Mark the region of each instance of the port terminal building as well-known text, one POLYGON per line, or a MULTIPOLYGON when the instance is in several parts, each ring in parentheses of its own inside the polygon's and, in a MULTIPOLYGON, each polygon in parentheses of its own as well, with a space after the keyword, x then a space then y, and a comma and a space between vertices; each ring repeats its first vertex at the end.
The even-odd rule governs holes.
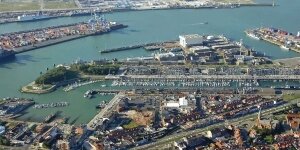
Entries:
POLYGON ((192 46, 201 45, 203 45, 203 36, 196 34, 192 34, 188 35, 180 35, 179 37, 180 45, 185 48, 192 46))

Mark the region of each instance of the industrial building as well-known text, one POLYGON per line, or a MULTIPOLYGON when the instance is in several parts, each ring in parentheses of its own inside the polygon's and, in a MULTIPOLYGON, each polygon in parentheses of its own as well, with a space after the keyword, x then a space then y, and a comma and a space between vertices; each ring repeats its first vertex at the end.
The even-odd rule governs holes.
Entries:
POLYGON ((180 44, 180 45, 185 48, 188 47, 198 45, 202 45, 203 43, 203 36, 196 34, 193 34, 189 35, 181 35, 179 36, 180 44))

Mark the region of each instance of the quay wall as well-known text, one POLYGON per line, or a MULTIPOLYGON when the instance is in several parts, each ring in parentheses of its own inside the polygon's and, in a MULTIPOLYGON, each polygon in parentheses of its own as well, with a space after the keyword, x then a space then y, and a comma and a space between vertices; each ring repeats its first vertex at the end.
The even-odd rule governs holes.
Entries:
POLYGON ((160 45, 164 43, 173 42, 175 42, 175 40, 170 40, 172 41, 158 42, 153 42, 141 44, 126 46, 116 48, 106 49, 99 52, 102 53, 108 53, 122 51, 135 49, 144 47, 149 46, 160 45))
POLYGON ((225 75, 227 76, 219 75, 193 75, 187 76, 181 75, 183 76, 173 75, 162 75, 164 76, 156 75, 129 75, 121 77, 115 76, 107 76, 106 79, 109 80, 121 79, 122 80, 137 80, 135 81, 142 80, 160 80, 177 81, 188 80, 192 81, 201 80, 300 80, 300 75, 275 75, 261 76, 241 75, 225 75))
POLYGON ((33 50, 45 47, 54 45, 65 42, 82 38, 90 36, 99 35, 103 34, 116 30, 124 28, 128 27, 127 26, 123 26, 110 30, 112 31, 105 31, 97 32, 86 34, 78 35, 68 36, 56 39, 53 39, 32 45, 24 46, 19 48, 15 48, 14 50, 16 54, 17 54, 33 50))
POLYGON ((93 35, 91 34, 87 34, 85 35, 78 35, 72 36, 56 39, 51 40, 40 43, 34 45, 30 45, 18 48, 15 48, 15 50, 16 54, 17 54, 33 50, 45 47, 54 45, 69 41, 82 38, 93 35))

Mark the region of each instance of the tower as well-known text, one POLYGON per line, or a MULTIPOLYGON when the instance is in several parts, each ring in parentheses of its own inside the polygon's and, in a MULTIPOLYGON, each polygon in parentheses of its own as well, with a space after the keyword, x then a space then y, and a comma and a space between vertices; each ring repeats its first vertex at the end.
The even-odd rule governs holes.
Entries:
POLYGON ((261 109, 260 107, 258 114, 257 120, 260 121, 261 117, 261 109))
POLYGON ((261 118, 261 108, 259 106, 259 110, 256 122, 256 126, 260 128, 261 126, 260 122, 261 118))
POLYGON ((242 55, 243 40, 241 38, 239 44, 240 48, 240 55, 242 55))

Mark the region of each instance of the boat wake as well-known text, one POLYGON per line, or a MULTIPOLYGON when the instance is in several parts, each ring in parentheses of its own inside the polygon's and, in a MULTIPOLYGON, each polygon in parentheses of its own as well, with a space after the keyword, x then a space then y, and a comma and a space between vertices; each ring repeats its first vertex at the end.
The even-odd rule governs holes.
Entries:
POLYGON ((192 26, 201 25, 205 25, 209 23, 207 22, 201 22, 197 23, 189 24, 188 25, 192 26))

